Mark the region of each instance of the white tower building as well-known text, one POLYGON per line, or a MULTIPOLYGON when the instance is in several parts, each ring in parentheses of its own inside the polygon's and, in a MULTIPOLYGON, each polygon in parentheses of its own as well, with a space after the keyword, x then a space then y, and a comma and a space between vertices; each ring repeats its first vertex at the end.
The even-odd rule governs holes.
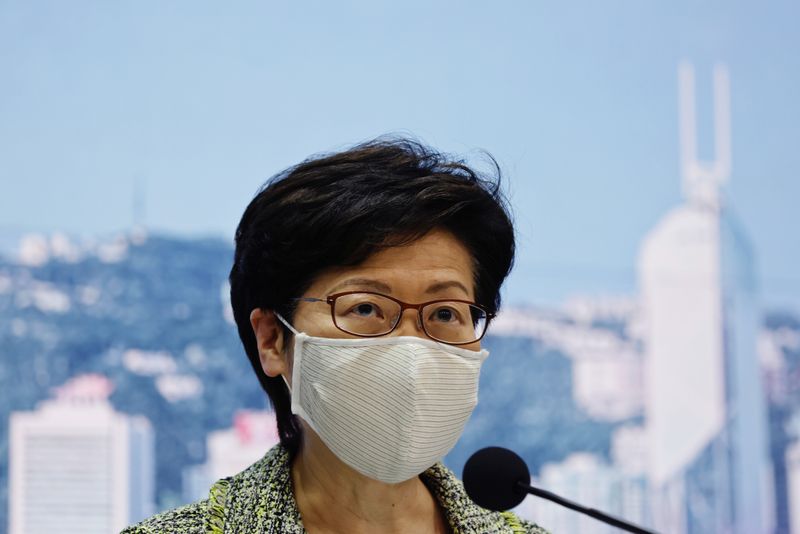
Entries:
POLYGON ((82 534, 118 532, 128 525, 153 514, 154 478, 154 449, 153 434, 148 420, 142 417, 132 417, 115 412, 107 399, 113 388, 109 380, 99 375, 84 375, 70 381, 56 390, 56 399, 42 403, 36 411, 12 413, 10 419, 10 534, 69 533, 82 534))
POLYGON ((730 174, 731 164, 728 75, 724 66, 715 66, 713 75, 714 103, 715 161, 704 162, 697 160, 693 68, 684 62, 679 69, 680 129, 684 203, 668 213, 646 237, 640 252, 638 272, 645 324, 645 410, 649 447, 648 476, 652 491, 654 527, 675 534, 702 532, 757 533, 770 531, 772 511, 768 496, 768 464, 765 408, 756 353, 757 316, 753 251, 725 203, 722 188, 730 174))

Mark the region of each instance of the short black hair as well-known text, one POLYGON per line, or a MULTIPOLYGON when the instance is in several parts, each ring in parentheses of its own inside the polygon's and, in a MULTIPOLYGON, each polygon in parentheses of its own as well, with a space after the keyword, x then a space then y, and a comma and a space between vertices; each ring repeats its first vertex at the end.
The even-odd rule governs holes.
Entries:
POLYGON ((434 229, 448 230, 465 246, 472 257, 476 302, 493 314, 500 307, 500 287, 512 267, 515 249, 514 231, 507 202, 500 189, 501 172, 494 159, 487 155, 492 167, 491 172, 477 172, 461 160, 441 153, 411 138, 382 137, 339 152, 314 156, 277 174, 267 181, 247 207, 236 230, 234 262, 229 277, 233 313, 244 348, 261 385, 268 395, 275 410, 280 440, 293 456, 297 452, 301 438, 301 427, 291 412, 290 394, 281 377, 270 378, 263 371, 249 317, 253 309, 272 310, 291 320, 295 297, 300 297, 321 272, 332 267, 356 265, 382 249, 411 243, 434 229))

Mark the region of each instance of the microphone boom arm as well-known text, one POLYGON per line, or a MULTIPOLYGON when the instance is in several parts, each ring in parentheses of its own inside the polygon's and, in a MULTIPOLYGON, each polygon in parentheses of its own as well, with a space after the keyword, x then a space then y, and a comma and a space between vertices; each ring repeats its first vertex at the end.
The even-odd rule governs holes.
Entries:
POLYGON ((518 489, 537 496, 546 499, 573 510, 587 515, 621 529, 639 534, 658 534, 654 531, 648 530, 595 509, 585 507, 548 491, 527 484, 522 481, 517 481, 517 487, 518 489))

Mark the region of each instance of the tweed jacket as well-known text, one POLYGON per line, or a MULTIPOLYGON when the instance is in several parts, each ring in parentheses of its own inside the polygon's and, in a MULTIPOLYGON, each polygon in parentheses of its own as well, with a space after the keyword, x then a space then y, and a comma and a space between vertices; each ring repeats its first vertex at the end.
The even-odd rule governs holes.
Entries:
MULTIPOLYGON (((289 453, 280 445, 276 445, 260 460, 239 474, 221 480, 214 484, 207 499, 159 514, 123 530, 122 534, 303 534, 305 532, 293 493, 289 453)), ((509 512, 492 512, 473 504, 454 474, 438 462, 421 475, 423 481, 438 501, 453 534, 488 534, 513 533, 548 534, 544 529, 509 512)))

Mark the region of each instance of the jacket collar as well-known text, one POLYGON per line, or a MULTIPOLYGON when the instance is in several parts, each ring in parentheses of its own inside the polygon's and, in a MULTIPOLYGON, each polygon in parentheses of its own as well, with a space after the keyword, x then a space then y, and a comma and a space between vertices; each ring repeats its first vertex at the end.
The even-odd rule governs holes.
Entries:
MULTIPOLYGON (((265 534, 304 534, 305 532, 293 493, 290 456, 284 447, 277 445, 260 460, 239 474, 219 481, 211 488, 205 524, 206 534, 260 533, 265 534)), ((441 463, 437 463, 419 476, 437 500, 453 533, 457 534, 474 532, 491 533, 512 532, 509 521, 510 515, 486 510, 474 504, 469 498, 455 475, 441 463)))

